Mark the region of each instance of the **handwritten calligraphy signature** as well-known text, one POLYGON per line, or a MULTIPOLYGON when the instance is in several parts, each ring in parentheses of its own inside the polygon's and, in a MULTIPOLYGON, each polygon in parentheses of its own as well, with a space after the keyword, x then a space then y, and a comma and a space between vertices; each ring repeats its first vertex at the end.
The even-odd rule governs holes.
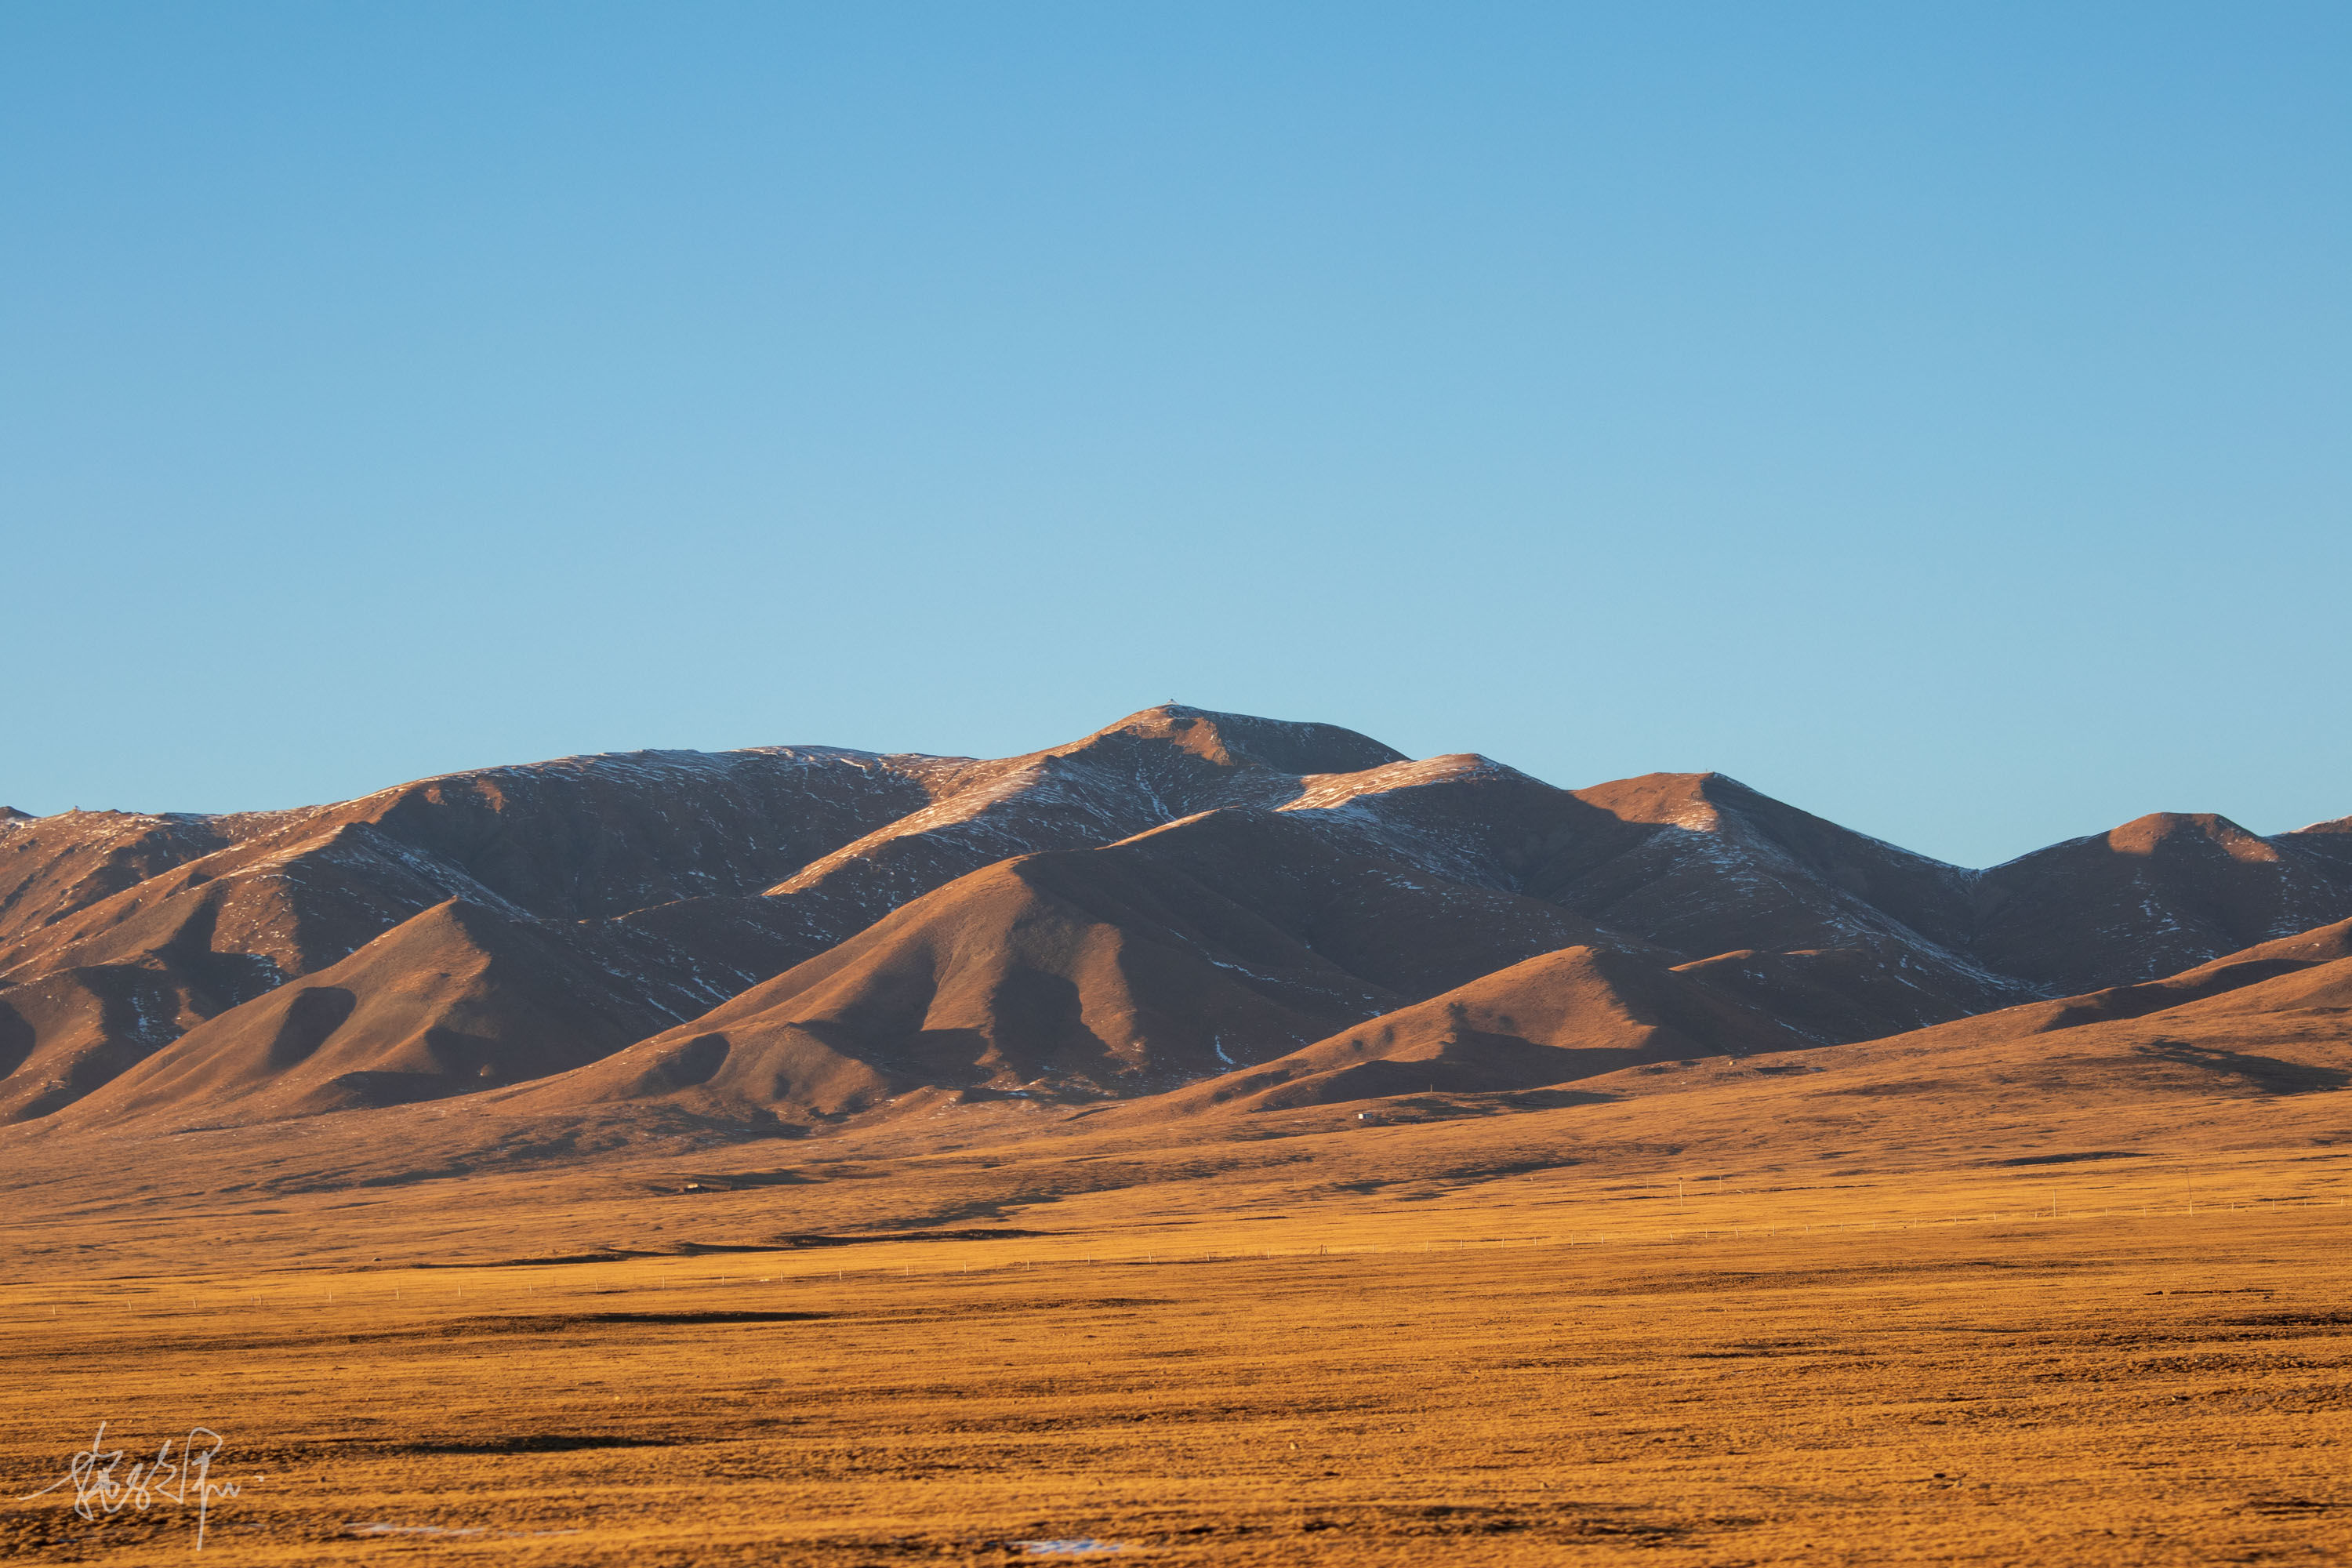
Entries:
POLYGON ((74 1512, 89 1521, 131 1508, 142 1512, 159 1500, 184 1505, 193 1500, 199 1512, 195 1550, 203 1549, 210 1502, 239 1495, 239 1485, 208 1479, 213 1461, 225 1441, 220 1435, 205 1426, 191 1429, 184 1442, 166 1438, 152 1462, 134 1462, 123 1475, 116 1475, 126 1451, 102 1449, 106 1423, 100 1423, 89 1448, 75 1453, 64 1478, 18 1500, 30 1500, 70 1485, 74 1492, 74 1512), (175 1442, 179 1443, 179 1457, 172 1457, 175 1442))

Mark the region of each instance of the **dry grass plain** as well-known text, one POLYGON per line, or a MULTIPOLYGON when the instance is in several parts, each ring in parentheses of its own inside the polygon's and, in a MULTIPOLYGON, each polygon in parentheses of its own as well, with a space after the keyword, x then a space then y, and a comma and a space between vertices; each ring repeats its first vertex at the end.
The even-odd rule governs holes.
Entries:
MULTIPOLYGON (((1420 1123, 1353 1129, 1328 1114, 1221 1131, 1067 1128, 1013 1141, 983 1117, 908 1155, 904 1126, 809 1142, 621 1148, 586 1168, 553 1160, 448 1155, 455 1110, 124 1150, 109 1168, 79 1145, 11 1150, 8 1283, 0 1287, 1 1482, 13 1499, 56 1480, 102 1420, 127 1458, 200 1423, 223 1436, 202 1562, 267 1564, 417 1560, 552 1564, 879 1564, 1051 1560, 1021 1542, 1097 1541, 1132 1562, 1244 1563, 2179 1563, 2332 1561, 2352 1550, 2352 1142, 2336 1093, 2099 1093, 2078 1062, 2073 1100, 2025 1093, 1957 1115, 1949 1089, 1859 1093, 1919 1074, 1860 1056, 1830 1074, 1485 1117, 1431 1100, 1420 1123)), ((85 1521, 58 1492, 0 1506, 0 1552, 20 1561, 188 1563, 195 1509, 167 1503, 85 1521)))

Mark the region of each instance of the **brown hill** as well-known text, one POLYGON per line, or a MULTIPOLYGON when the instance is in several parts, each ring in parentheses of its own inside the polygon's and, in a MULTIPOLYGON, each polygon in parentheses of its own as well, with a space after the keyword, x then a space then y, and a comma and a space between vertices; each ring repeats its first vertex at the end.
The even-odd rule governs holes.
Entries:
POLYGON ((2192 1021, 2200 1026, 2243 1015, 2263 1014, 2297 1017, 2315 1028, 2330 1029, 2338 1038, 2352 1041, 2352 1020, 2344 1016, 2352 1011, 2352 957, 2301 966, 2250 984, 2231 986, 2152 1016, 2152 1021, 2176 1026, 2192 1021))
POLYGON ((31 1114, 53 1110, 203 1021, 268 993, 289 979, 335 963, 392 926, 459 892, 495 899, 467 880, 386 839, 366 824, 345 824, 308 838, 271 831, 179 865, 48 922, 5 952, 0 977, 0 1008, 14 1013, 27 1034, 27 1059, 10 1079, 35 1074, 28 1084, 0 1080, 0 1100, 31 1114), (108 971, 122 976, 93 992, 138 996, 141 1005, 62 1013, 37 1000, 57 992, 58 976, 93 977, 108 971))
POLYGON ((1645 775, 1580 790, 1577 796, 1628 824, 1652 826, 1641 857, 1601 868, 1555 863, 1538 875, 1565 900, 1591 911, 1607 908, 1620 923, 1657 926, 1675 932, 1675 945, 1699 955, 1742 946, 1784 949, 1848 946, 1853 935, 1908 934, 1963 953, 1970 935, 1971 873, 1841 826, 1775 800, 1720 773, 1645 775), (1780 941, 1757 941, 1757 926, 1730 924, 1727 900, 1702 891, 1726 871, 1742 882, 1780 941))
POLYGON ((1218 1068, 1224 1040, 1304 1039, 1394 1001, 1206 889, 1156 888, 1118 865, 1067 865, 1094 852, 1076 851, 1003 861, 904 907, 844 944, 684 1025, 596 1064, 502 1100, 500 1110, 565 1113, 619 1100, 660 1100, 718 1116, 829 1116, 872 1109, 887 1099, 927 1089, 1019 1095, 1046 1103, 1156 1090, 1218 1068))
POLYGON ((1900 1033, 1974 1012, 1958 1006, 1949 972, 1907 963, 1900 949, 1850 947, 1779 951, 1739 949, 1675 966, 1680 973, 1704 980, 1719 994, 1735 997, 1822 1044, 1844 1043, 1900 1033))
POLYGON ((1216 1110, 1257 1112, 1424 1094, 1488 1096, 1589 1081, 1648 1064, 1720 1058, 1717 1076, 1812 1070, 1896 1054, 1963 1052, 2096 1024, 2147 1019, 2175 1042, 2210 1028, 2242 1036, 2248 1013, 2328 1015, 2352 1001, 2352 920, 2248 949, 2163 980, 2014 1007, 1857 1044, 1853 1053, 1822 1050, 1830 1041, 1790 1024, 1790 1015, 1831 1010, 1856 985, 1879 978, 1875 966, 1853 952, 1735 953, 1667 969, 1647 955, 1574 947, 1537 956, 1430 999, 1370 1020, 1284 1057, 1125 1108, 1110 1127, 1216 1110))
POLYGON ((1559 1085, 1645 1062, 1703 1055, 1797 1049, 1818 1043, 1689 975, 1628 952, 1576 946, 1539 955, 1344 1031, 1286 1056, 1132 1108, 1129 1115, 1156 1117, 1180 1110, 1267 1110, 1422 1092, 1490 1093, 1559 1085))
POLYGON ((0 811, 0 952, 55 921, 179 865, 218 849, 268 819, 268 813, 242 819, 184 814, 147 815, 111 811, 71 811, 37 818, 10 808, 0 811))
POLYGON ((2097 1025, 2143 1019, 2168 1027, 2229 1012, 2277 1011, 2326 1004, 2301 1000, 2307 985, 2317 997, 2338 983, 2337 967, 2352 956, 2352 921, 2346 921, 2257 945, 2160 979, 2003 1009, 1900 1036, 1881 1042, 1962 1047, 2012 1041, 2097 1025))
POLYGON ((1976 949, 1989 963, 2067 992, 2152 979, 2259 942, 2352 916, 2352 861, 2332 853, 2341 836, 2321 826, 2264 838, 2211 814, 2163 813, 2144 816, 2109 832, 2053 846, 1982 873, 1976 949))
POLYGON ((624 1100, 663 1100, 712 1115, 834 1115, 929 1088, 1052 1103, 1157 1092, 1314 1039, 1517 958, 1599 937, 1588 927, 1538 901, 1439 880, 1381 859, 1346 854, 1285 813, 1212 812, 1100 849, 1048 853, 1003 861, 912 902, 835 949, 613 1058, 502 1099, 501 1110, 565 1114, 624 1100))
MULTIPOLYGON (((1992 1019, 1972 1019, 1890 1038, 1788 1055, 1704 1060, 1661 1074, 1621 1071, 1586 1081, 1586 1089, 1626 1100, 1686 1094, 1710 1101, 1693 1134, 1731 1130, 1743 1117, 1756 1136, 1814 1137, 1861 1120, 1942 1130, 1942 1142, 1965 1142, 1971 1127, 2005 1128, 2012 1150, 2017 1128, 2106 1105, 2132 1114, 2149 1131, 2189 1133, 2162 1120, 2167 1104, 2187 1107, 2217 1096, 2278 1101, 2352 1088, 2351 958, 2309 966, 2157 1012, 2041 1029, 1990 1026, 1992 1019)), ((2341 1115, 2303 1119, 2322 1145, 2342 1140, 2341 1115)))
POLYGON ((219 1125, 442 1098, 551 1074, 604 1057, 672 1021, 626 992, 553 927, 452 899, 415 915, 340 962, 204 1022, 56 1113, 60 1129, 93 1128, 139 1117, 219 1125))
MULTIPOLYGON (((1919 857, 1772 800, 1719 774, 1649 774, 1574 792, 1581 816, 1524 784, 1497 788, 1503 770, 1479 763, 1445 782, 1457 798, 1449 843, 1468 841, 1461 823, 1474 817, 1510 836, 1479 841, 1486 861, 1518 890, 1559 903, 1602 925, 1702 959, 1734 952, 1840 952, 1869 960, 1844 983, 1855 1027, 1911 1028, 2027 998, 2147 980, 2352 914, 2352 833, 2335 822, 2262 839, 2218 816, 2159 814, 1979 873, 1919 857)), ((1357 810, 1392 820, 1414 795, 1443 796, 1447 789, 1423 788, 1360 798, 1357 810)), ((1425 806, 1415 828, 1433 837, 1425 806)))
POLYGON ((46 1116, 105 1083, 177 1036, 184 995, 166 975, 152 968, 124 964, 63 968, 0 991, 0 1124, 46 1116))
POLYGON ((963 765, 952 760, 881 757, 825 748, 770 748, 734 753, 654 752, 570 760, 429 779, 337 805, 235 817, 138 817, 96 812, 0 823, 0 859, 21 930, 0 952, 0 1032, 18 1037, 26 1082, 0 1082, 0 1104, 36 1113, 54 1109, 206 1019, 342 959, 385 931, 453 896, 515 918, 618 914, 651 904, 675 912, 606 942, 656 1005, 687 1016, 831 943, 833 935, 806 933, 764 902, 743 903, 778 872, 923 803, 963 765), (135 969, 142 1007, 59 1009, 47 976, 135 969), (698 900, 729 906, 708 913, 681 909, 698 900), (712 889, 739 897, 680 900, 712 889))
POLYGON ((2302 857, 2330 862, 2352 870, 2352 816, 2314 824, 2273 837, 2273 842, 2302 857))
POLYGON ((798 867, 940 797, 976 765, 968 759, 878 755, 828 747, 765 747, 729 752, 648 752, 564 759, 424 780, 306 815, 299 825, 306 834, 348 823, 362 823, 530 914, 565 919, 611 916, 682 899, 751 895, 798 867))
POLYGON ((827 748, 763 748, 730 753, 644 752, 568 759, 430 778, 338 805, 230 817, 81 813, 0 823, 0 906, 15 923, 0 927, 12 970, 208 883, 241 877, 314 883, 344 871, 362 884, 402 879, 552 919, 611 916, 688 898, 754 894, 782 875, 929 802, 973 764, 963 759, 893 758, 827 748), (50 931, 79 910, 94 916, 50 931))
POLYGON ((1396 765, 1347 778, 1317 781, 1287 809, 1454 878, 1551 901, 1607 929, 1701 960, 1728 952, 1838 952, 1838 960, 1805 964, 1804 1001, 1803 1025, 1826 1038, 1851 1039, 1904 1030, 2025 999, 2037 988, 1990 970, 1963 946, 1973 873, 1895 848, 1780 804, 1718 774, 1650 775, 1570 794, 1478 756, 1396 765))
MULTIPOLYGON (((1662 1135, 1741 1142, 1763 1151, 1827 1142, 1841 1147, 1864 1127, 1941 1150, 1944 1160, 1965 1152, 1973 1135, 2030 1164, 2034 1134, 2074 1120, 2079 1136, 2195 1138, 2200 1133, 2175 1118, 2190 1110, 2210 1120, 2215 1098, 2277 1102, 2352 1088, 2352 921, 2251 948, 2158 982, 2031 1005, 1889 1037, 1794 1052, 1719 1055, 1614 1069, 1577 1084, 1593 1102, 1656 1102, 1643 1116, 1662 1135), (2128 1119, 2134 1132, 2099 1132, 2083 1118, 2105 1109, 2128 1119)), ((1487 1110, 1483 1100, 1423 1096, 1387 1100, 1370 1108, 1375 1115, 1402 1121, 1487 1110)), ((2321 1144, 2341 1142, 2341 1117, 2324 1110, 2296 1119, 2321 1144)))
POLYGON ((1403 759, 1370 738, 1333 726, 1277 721, 1166 705, 1139 711, 1065 746, 971 768, 932 804, 808 863, 766 891, 811 908, 813 919, 845 938, 915 897, 1013 855, 1103 845, 1205 811, 1241 805, 1272 806, 1300 795, 1305 774, 1376 768, 1403 759))
POLYGON ((50 1110, 203 1020, 336 961, 423 910, 453 897, 518 917, 620 919, 609 942, 657 1004, 688 1015, 831 947, 909 899, 1009 854, 1107 842, 1212 802, 1279 799, 1297 793, 1298 768, 1389 762, 1396 753, 1345 730, 1168 708, 1148 710, 1062 749, 994 763, 807 748, 762 748, 730 753, 637 752, 444 775, 331 806, 227 818, 89 813, 0 822, 0 910, 16 918, 16 941, 0 944, 0 1036, 16 1039, 19 1064, 72 1058, 75 1068, 0 1089, 0 1102, 50 1110), (54 974, 125 965, 146 972, 133 990, 152 998, 140 1014, 84 1006, 70 1026, 46 991, 13 1007, 11 990, 54 974))

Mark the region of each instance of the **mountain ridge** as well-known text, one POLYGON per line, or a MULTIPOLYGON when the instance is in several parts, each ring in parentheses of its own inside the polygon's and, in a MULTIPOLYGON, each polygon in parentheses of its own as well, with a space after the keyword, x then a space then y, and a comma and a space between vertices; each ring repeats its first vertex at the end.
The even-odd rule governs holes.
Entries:
MULTIPOLYGON (((64 1126, 144 1113, 187 1119, 375 1101, 249 1079, 297 996, 347 963, 384 1058, 376 1095, 530 1094, 647 1045, 656 1058, 734 1028, 764 1061, 765 1111, 811 1121, 911 1094, 1147 1098, 1270 1061, 1398 1014, 1391 1035, 1444 1056, 1421 1009, 1449 990, 1475 1010, 1499 986, 1527 1011, 1545 953, 1590 952, 1553 976, 1584 1014, 1549 1024, 1549 1040, 1630 1039, 1633 1012, 1668 1004, 1725 1040, 1831 1046, 1925 1030, 2056 998, 2126 993, 2230 954, 2352 917, 2352 817, 2263 838, 2213 813, 2154 813, 1979 870, 1953 866, 1843 827, 1719 773, 1653 773, 1565 791, 1475 752, 1413 760, 1356 731, 1161 704, 1040 752, 992 760, 806 746, 607 753, 438 775, 321 806, 215 816, 92 812, 0 818, 0 1121, 39 1121, 90 1099, 64 1126), (566 1042, 436 1058, 394 1003, 409 948, 467 953, 481 993, 429 1004, 483 1018, 481 1039, 540 1039, 532 1016, 568 1016, 566 1042), (947 987, 878 1035, 858 1022, 918 971, 947 987), (1344 976, 1348 1012, 1289 1011, 1309 975, 1344 976), (1280 934, 1263 982, 1236 981, 1251 921, 1280 934), (811 989, 843 964, 869 972, 841 1015, 811 989), (173 1071, 188 1103, 158 1088, 173 1071)), ((755 1102, 742 1061, 698 1079, 755 1102)))

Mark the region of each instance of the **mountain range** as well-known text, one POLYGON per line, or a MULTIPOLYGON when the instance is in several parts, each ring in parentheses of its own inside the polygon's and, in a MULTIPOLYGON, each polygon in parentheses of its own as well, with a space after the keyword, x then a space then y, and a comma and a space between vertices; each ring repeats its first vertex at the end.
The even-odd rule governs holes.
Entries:
POLYGON ((27 1131, 228 1127, 467 1097, 520 1119, 637 1114, 782 1135, 994 1100, 1066 1114, 1171 1118, 1381 1102, 1417 1094, 1508 1096, 1710 1058, 1801 1062, 1805 1052, 1881 1040, 1965 1050, 2161 1013, 2192 1034, 2199 1019, 2331 1008, 2352 985, 2352 817, 2263 837, 2214 815, 2158 813, 1983 870, 1957 868, 1843 828, 1717 774, 1654 774, 1566 791, 1473 753, 1414 761, 1356 731, 1162 705, 1032 755, 988 760, 795 747, 611 754, 443 775, 327 806, 219 816, 0 812, 0 1120, 27 1131))

